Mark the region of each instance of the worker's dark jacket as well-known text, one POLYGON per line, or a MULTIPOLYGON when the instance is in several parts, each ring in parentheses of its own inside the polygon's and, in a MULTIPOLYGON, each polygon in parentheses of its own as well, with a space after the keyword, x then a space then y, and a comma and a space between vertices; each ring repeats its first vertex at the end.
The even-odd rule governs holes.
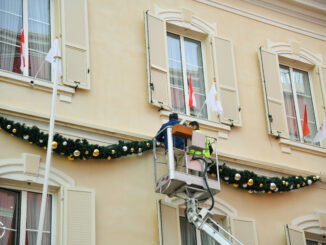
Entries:
MULTIPOLYGON (((167 132, 167 130, 165 129, 157 136, 156 137, 157 141, 162 142, 164 142, 165 148, 166 151, 168 147, 167 132)), ((184 139, 179 137, 173 136, 173 143, 174 147, 178 148, 179 149, 184 149, 184 145, 185 145, 184 139)), ((157 132, 159 132, 163 129, 169 126, 172 126, 176 124, 180 123, 180 121, 176 119, 171 119, 171 120, 161 126, 160 130, 157 132)))

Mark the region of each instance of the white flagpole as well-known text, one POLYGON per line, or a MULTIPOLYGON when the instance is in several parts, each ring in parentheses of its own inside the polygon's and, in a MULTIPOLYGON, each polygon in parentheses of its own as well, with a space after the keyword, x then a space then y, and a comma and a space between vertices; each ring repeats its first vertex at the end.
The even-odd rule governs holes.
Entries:
POLYGON ((51 163, 52 151, 53 133, 54 129, 55 114, 56 104, 57 91, 58 77, 59 62, 60 56, 56 56, 54 57, 55 61, 55 65, 54 80, 53 87, 52 102, 51 109, 50 122, 48 138, 47 151, 46 159, 45 172, 45 173, 42 196, 41 209, 40 213, 38 230, 37 237, 37 245, 41 245, 42 239, 45 214, 45 212, 47 197, 48 183, 50 167, 51 163))

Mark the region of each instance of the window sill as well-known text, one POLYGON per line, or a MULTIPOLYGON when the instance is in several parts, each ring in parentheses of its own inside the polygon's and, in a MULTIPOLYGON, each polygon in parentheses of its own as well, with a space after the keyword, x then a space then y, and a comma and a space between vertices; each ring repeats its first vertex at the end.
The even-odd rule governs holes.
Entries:
MULTIPOLYGON (((183 114, 178 113, 180 121, 186 119, 186 122, 196 121, 200 124, 202 129, 214 131, 218 131, 218 138, 224 139, 228 139, 228 134, 231 130, 231 127, 220 123, 208 120, 195 117, 183 114)), ((160 116, 163 121, 166 122, 168 119, 169 115, 171 112, 172 111, 161 110, 160 112, 160 116)))
POLYGON ((326 148, 315 146, 287 139, 281 138, 279 142, 281 146, 282 150, 282 152, 286 153, 291 154, 293 150, 310 153, 312 154, 321 156, 326 157, 326 148))
MULTIPOLYGON (((52 93, 53 87, 53 86, 52 82, 43 80, 38 78, 24 76, 22 75, 9 72, 2 70, 0 70, 0 81, 5 82, 13 84, 20 86, 28 87, 32 89, 43 91, 50 93, 52 93)), ((68 102, 72 102, 72 96, 75 92, 75 89, 64 85, 58 84, 58 92, 60 101, 68 102)))

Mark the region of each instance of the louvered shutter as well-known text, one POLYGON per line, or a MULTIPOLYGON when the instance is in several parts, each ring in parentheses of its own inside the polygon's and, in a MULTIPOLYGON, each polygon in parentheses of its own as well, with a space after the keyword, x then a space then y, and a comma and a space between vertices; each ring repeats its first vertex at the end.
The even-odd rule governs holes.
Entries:
POLYGON ((288 137, 288 132, 284 102, 283 95, 282 85, 280 75, 279 65, 278 58, 277 54, 260 48, 259 55, 260 64, 261 68, 262 84, 264 96, 266 112, 266 118, 268 125, 268 132, 273 135, 277 136, 288 137))
POLYGON ((148 13, 148 10, 145 14, 145 32, 146 40, 147 62, 148 94, 149 92, 149 103, 159 107, 170 109, 168 73, 167 54, 166 28, 164 20, 163 20, 148 13))
POLYGON ((90 89, 90 76, 89 53, 88 30, 87 0, 61 0, 61 9, 62 31, 62 50, 63 72, 63 83, 74 87, 78 85, 79 88, 90 89))
POLYGON ((233 48, 232 41, 224 38, 218 37, 214 37, 215 56, 216 64, 216 68, 218 91, 220 97, 224 112, 221 118, 221 122, 233 125, 241 126, 241 121, 240 104, 239 100, 237 79, 233 48))
POLYGON ((172 204, 168 204, 161 200, 157 201, 158 211, 159 232, 160 238, 160 245, 181 245, 180 223, 179 218, 179 211, 177 206, 173 206, 172 204))
MULTIPOLYGON (((319 71, 321 86, 323 101, 323 116, 326 117, 326 67, 319 67, 319 71)), ((322 118, 321 120, 323 120, 322 118)))
POLYGON ((290 245, 306 245, 306 241, 304 233, 304 231, 290 227, 287 224, 285 227, 285 231, 287 240, 287 244, 290 245))
POLYGON ((95 245, 95 194, 93 190, 73 188, 71 187, 62 188, 64 193, 63 218, 64 222, 63 227, 63 245, 95 245))
POLYGON ((236 217, 232 217, 234 218, 231 218, 231 227, 232 235, 245 245, 258 245, 258 241, 257 237, 255 221, 236 217))

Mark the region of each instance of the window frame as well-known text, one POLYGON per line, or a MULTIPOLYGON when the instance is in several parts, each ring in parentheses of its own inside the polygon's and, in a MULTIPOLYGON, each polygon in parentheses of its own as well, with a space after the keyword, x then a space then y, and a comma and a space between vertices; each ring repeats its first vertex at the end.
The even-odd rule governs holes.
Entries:
MULTIPOLYGON (((20 193, 19 198, 19 245, 23 244, 24 245, 26 242, 26 227, 27 201, 27 192, 31 192, 38 193, 42 194, 42 191, 38 188, 28 188, 17 185, 12 186, 10 185, 1 185, 0 188, 7 189, 13 191, 19 192, 20 193)), ((47 194, 52 196, 52 200, 51 207, 52 207, 51 214, 51 244, 56 244, 57 240, 57 224, 58 206, 57 204, 58 200, 58 196, 57 192, 53 190, 49 190, 47 194)))
MULTIPOLYGON (((228 231, 230 232, 230 230, 226 227, 227 217, 222 215, 216 214, 213 213, 212 217, 214 221, 220 225, 228 231)), ((198 245, 202 245, 202 243, 201 234, 204 233, 206 234, 205 231, 202 231, 195 227, 196 243, 198 245)), ((181 226, 181 217, 186 218, 184 214, 185 212, 185 208, 183 207, 179 207, 179 223, 181 226)), ((180 226, 180 237, 182 237, 181 234, 182 230, 180 226)), ((182 244, 182 241, 181 242, 182 244)))
MULTIPOLYGON (((206 58, 207 60, 206 53, 206 48, 204 42, 206 38, 209 38, 209 36, 205 34, 196 32, 189 29, 179 29, 181 28, 170 23, 166 23, 166 40, 167 50, 168 52, 168 47, 167 38, 169 33, 179 36, 180 44, 180 50, 182 66, 183 83, 184 89, 184 95, 186 112, 182 113, 178 112, 179 114, 196 118, 206 120, 211 120, 211 116, 208 109, 204 101, 207 112, 207 118, 197 116, 197 115, 194 116, 190 114, 190 108, 188 104, 189 98, 189 89, 187 77, 187 73, 185 55, 184 42, 184 38, 192 39, 192 40, 200 42, 201 50, 202 61, 203 71, 203 75, 205 90, 205 98, 207 98, 208 92, 207 71, 206 58)), ((172 111, 174 111, 172 103, 171 87, 169 67, 169 62, 167 61, 169 89, 169 98, 171 106, 172 111)), ((167 60, 169 58, 167 53, 167 60)))
MULTIPOLYGON (((320 146, 312 143, 306 142, 304 140, 302 129, 302 125, 301 121, 300 114, 297 97, 297 93, 295 85, 294 76, 294 69, 299 70, 305 72, 307 72, 308 76, 309 83, 312 102, 314 117, 315 115, 315 119, 317 130, 318 132, 319 127, 319 123, 318 116, 316 108, 315 96, 314 91, 314 85, 312 79, 311 70, 306 68, 306 69, 302 67, 298 67, 294 65, 291 65, 285 62, 283 62, 279 60, 279 68, 283 66, 289 69, 291 86, 292 90, 292 93, 296 116, 298 131, 299 135, 299 140, 291 139, 290 137, 290 141, 291 140, 305 144, 320 146)), ((286 123, 288 131, 289 131, 289 127, 288 123, 286 123)), ((283 98, 284 100, 284 91, 282 87, 283 98)), ((279 71, 280 76, 281 78, 281 73, 280 68, 279 71)), ((280 79, 280 80, 282 84, 282 79, 280 79)), ((283 102, 285 108, 285 101, 284 103, 283 102)))
MULTIPOLYGON (((29 40, 28 42, 29 37, 28 33, 29 29, 28 22, 28 1, 31 1, 29 0, 21 0, 22 2, 22 23, 24 31, 25 46, 24 55, 26 57, 25 61, 26 67, 29 67, 29 60, 28 56, 29 46, 29 40)), ((21 80, 22 75, 24 77, 40 80, 41 82, 52 83, 53 79, 54 68, 50 63, 51 69, 51 73, 50 80, 46 80, 41 78, 35 77, 29 75, 29 69, 25 69, 23 74, 16 73, 11 71, 0 69, 0 76, 2 76, 13 79, 17 80, 21 80)), ((49 1, 50 11, 49 10, 50 16, 50 33, 51 47, 53 43, 53 38, 55 35, 55 29, 54 25, 55 21, 55 11, 54 0, 47 0, 49 1)), ((43 66, 43 63, 41 63, 41 66, 43 66)))

